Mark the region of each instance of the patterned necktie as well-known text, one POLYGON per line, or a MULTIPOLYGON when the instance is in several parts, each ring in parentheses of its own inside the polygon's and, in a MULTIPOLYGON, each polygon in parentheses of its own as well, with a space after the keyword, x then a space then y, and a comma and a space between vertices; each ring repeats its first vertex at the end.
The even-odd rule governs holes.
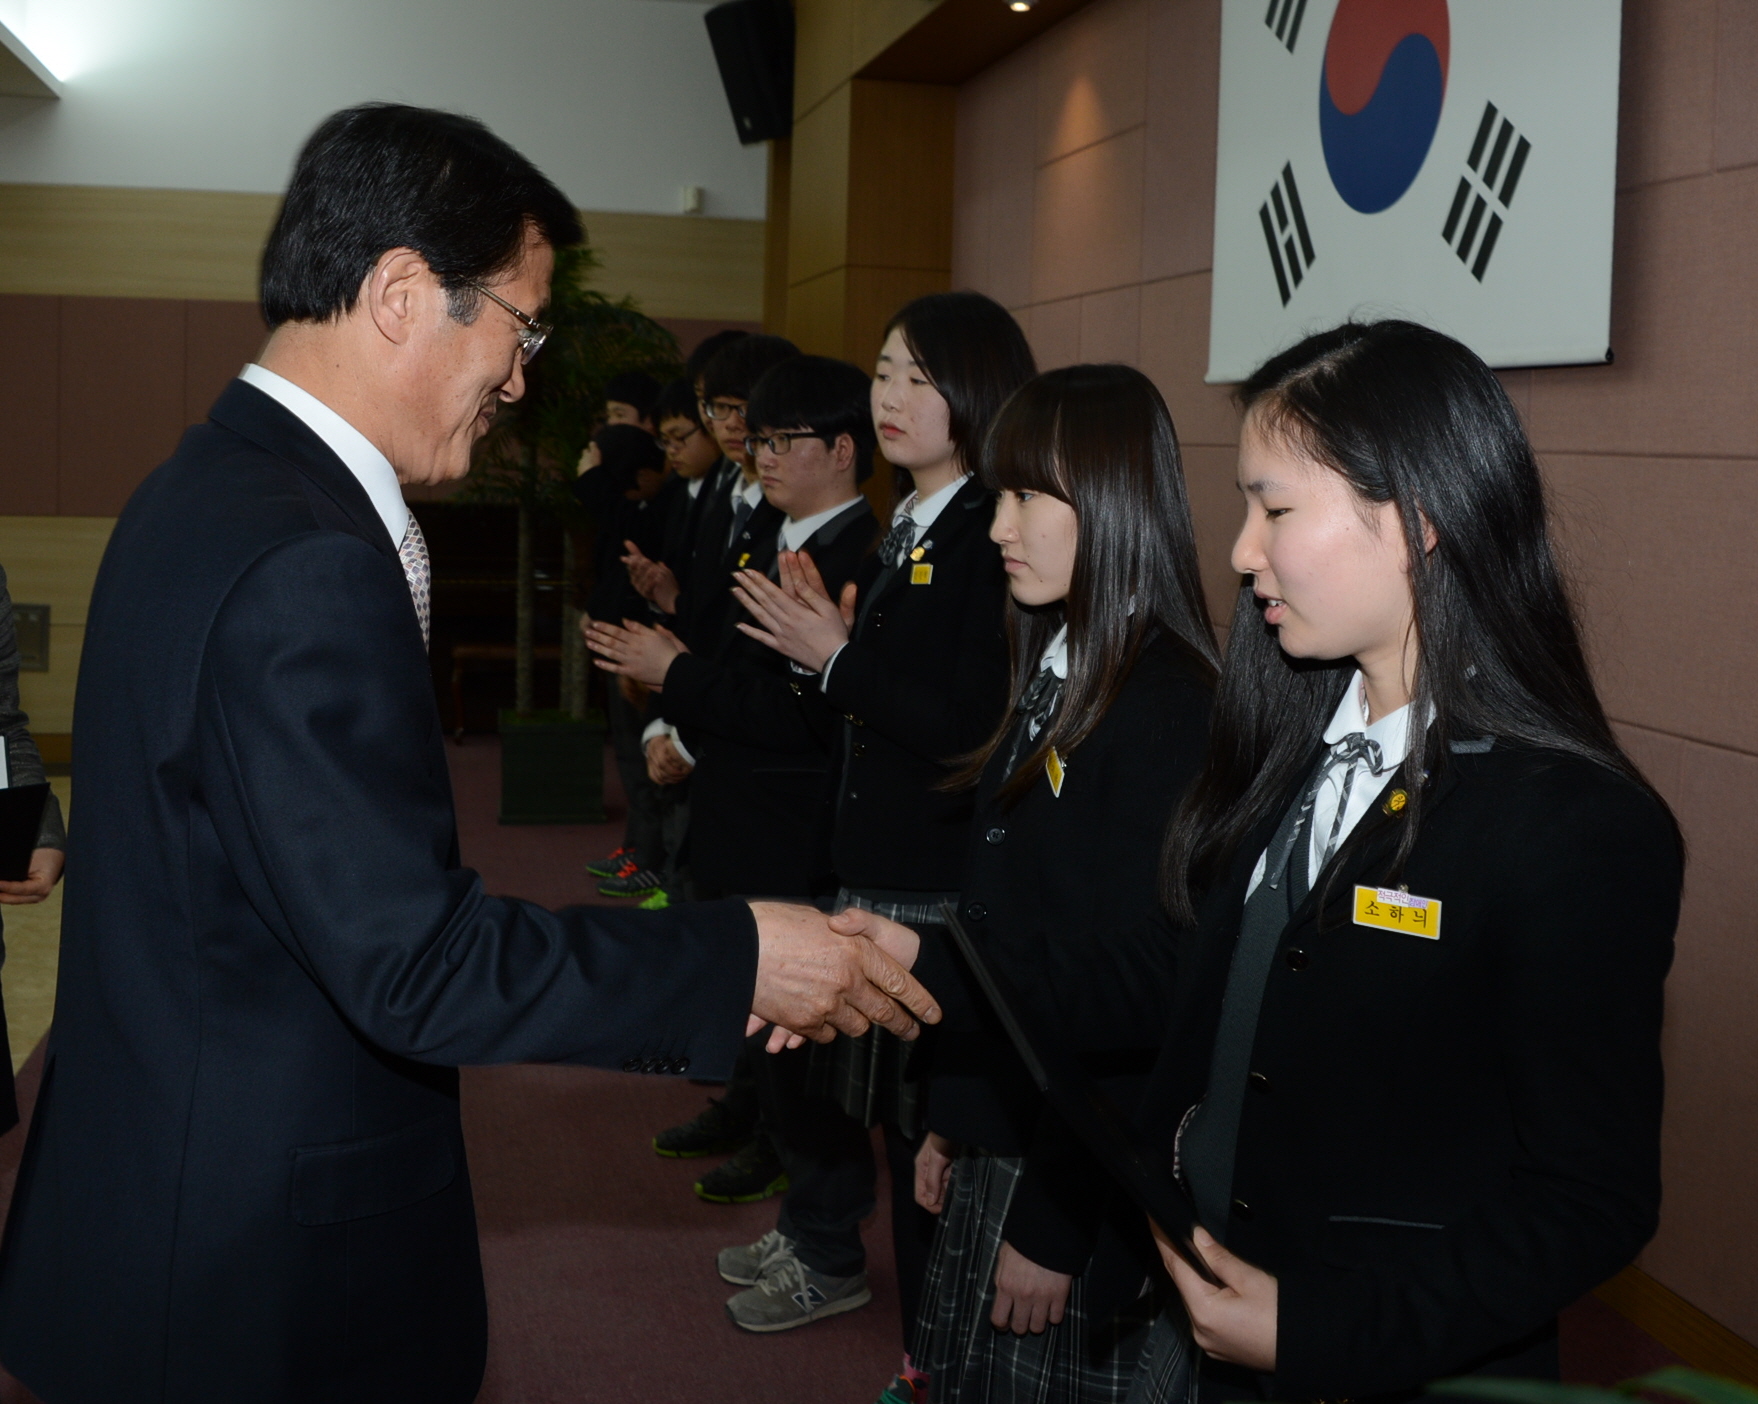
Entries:
MULTIPOLYGON (((1316 866, 1321 872, 1336 850, 1358 765, 1365 761, 1369 771, 1376 777, 1384 772, 1383 753, 1379 742, 1368 739, 1362 731, 1348 734, 1332 746, 1326 772, 1339 763, 1346 765, 1337 806, 1325 846, 1316 866)), ((1317 791, 1315 786, 1313 798, 1315 803, 1317 791)))
POLYGON ((406 530, 399 549, 399 556, 420 624, 424 645, 429 644, 431 611, 431 569, 429 556, 423 533, 412 512, 408 518, 406 530))
POLYGON ((894 568, 902 566, 906 554, 914 543, 915 523, 907 511, 902 511, 893 520, 879 550, 880 561, 894 568))

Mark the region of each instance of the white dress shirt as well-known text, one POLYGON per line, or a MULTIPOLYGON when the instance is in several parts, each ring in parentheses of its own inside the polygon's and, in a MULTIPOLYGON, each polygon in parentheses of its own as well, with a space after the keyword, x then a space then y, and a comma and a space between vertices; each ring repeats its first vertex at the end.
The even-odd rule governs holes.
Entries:
MULTIPOLYGON (((1370 771, 1365 761, 1356 762, 1356 773, 1336 836, 1339 847, 1382 794, 1390 776, 1405 759, 1410 745, 1408 704, 1369 724, 1364 677, 1357 669, 1322 737, 1326 745, 1334 745, 1356 731, 1380 746, 1381 762, 1379 772, 1370 771)), ((1348 766, 1333 760, 1320 784, 1311 816, 1308 849, 1308 883, 1314 882, 1322 870, 1324 852, 1329 845, 1348 766)), ((1267 849, 1259 859, 1247 889, 1248 898, 1263 878, 1268 856, 1267 849)))
POLYGON ((355 428, 322 401, 281 376, 251 362, 240 373, 239 378, 280 403, 310 428, 340 459, 361 484, 391 537, 393 546, 401 548, 410 517, 394 469, 383 453, 355 428))
POLYGON ((818 529, 845 511, 859 499, 858 494, 833 507, 802 519, 789 518, 784 521, 779 531, 779 549, 792 552, 800 550, 818 529))

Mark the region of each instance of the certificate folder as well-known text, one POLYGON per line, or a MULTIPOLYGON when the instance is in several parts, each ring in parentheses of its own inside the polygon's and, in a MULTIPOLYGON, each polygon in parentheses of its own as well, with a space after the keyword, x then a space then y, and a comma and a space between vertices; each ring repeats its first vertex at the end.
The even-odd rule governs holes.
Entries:
POLYGON ((43 814, 50 790, 49 783, 40 782, 0 789, 0 881, 22 881, 28 876, 31 856, 36 848, 43 814))
POLYGON ((1216 1287, 1224 1286, 1197 1249, 1192 1236, 1197 1222, 1194 1206, 1184 1189, 1170 1173, 1143 1151, 1114 1103, 1080 1067, 1077 1059, 1054 1034, 1039 1030, 1029 1034, 1018 1013, 1023 1007, 1010 981, 984 957, 960 921, 953 902, 941 905, 941 918, 1034 1082, 1070 1129, 1079 1136, 1133 1201, 1161 1227, 1182 1259, 1207 1282, 1216 1287))

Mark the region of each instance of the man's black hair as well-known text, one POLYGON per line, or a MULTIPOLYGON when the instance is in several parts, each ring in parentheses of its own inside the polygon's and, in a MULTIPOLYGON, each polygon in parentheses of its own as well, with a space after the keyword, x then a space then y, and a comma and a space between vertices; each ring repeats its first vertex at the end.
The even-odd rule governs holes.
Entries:
POLYGON ((751 393, 745 416, 751 434, 777 433, 806 428, 832 446, 840 435, 849 434, 854 442, 856 481, 863 481, 872 474, 876 437, 870 401, 870 374, 842 360, 801 354, 778 363, 761 377, 751 393))
POLYGON ((726 346, 749 335, 745 330, 728 328, 711 334, 703 339, 690 353, 685 363, 685 377, 693 386, 700 380, 709 361, 726 346))
POLYGON ((632 406, 641 419, 649 419, 661 391, 660 383, 653 377, 644 372, 636 370, 622 372, 610 378, 605 387, 605 397, 607 401, 614 401, 632 406))
POLYGON ((679 379, 668 384, 661 392, 653 408, 651 421, 656 429, 669 419, 684 418, 701 428, 699 405, 693 383, 688 379, 679 379))
POLYGON ((577 244, 585 237, 578 216, 566 196, 528 160, 474 119, 448 112, 373 102, 337 112, 322 122, 303 148, 262 258, 260 290, 263 315, 271 327, 290 321, 324 322, 349 313, 369 272, 386 251, 404 246, 421 254, 450 295, 452 315, 468 323, 481 303, 467 285, 491 280, 519 266, 530 226, 555 249, 577 244))
POLYGON ((703 397, 710 401, 717 399, 749 400, 754 386, 767 370, 783 360, 801 354, 793 342, 779 336, 750 334, 727 344, 709 360, 703 371, 703 397))
POLYGON ((656 470, 664 467, 664 451, 652 435, 637 425, 611 424, 603 427, 592 437, 600 452, 600 468, 591 471, 609 471, 620 477, 626 475, 633 483, 633 474, 640 469, 656 470))

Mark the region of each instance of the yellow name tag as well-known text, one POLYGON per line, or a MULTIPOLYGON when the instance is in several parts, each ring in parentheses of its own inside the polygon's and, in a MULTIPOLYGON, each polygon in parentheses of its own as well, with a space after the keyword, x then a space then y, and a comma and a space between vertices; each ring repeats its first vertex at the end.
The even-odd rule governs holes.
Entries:
POLYGON ((1056 749, 1052 746, 1046 759, 1046 773, 1054 796, 1059 798, 1065 777, 1064 765, 1056 749))
POLYGON ((751 553, 745 552, 739 557, 738 568, 743 569, 748 563, 751 557, 751 553))
POLYGON ((931 583, 934 567, 930 564, 916 564, 912 566, 910 580, 912 585, 923 585, 931 583))
POLYGON ((1430 939, 1439 939, 1442 903, 1437 899, 1415 896, 1405 891, 1357 885, 1354 889, 1354 924, 1400 932, 1430 939))

